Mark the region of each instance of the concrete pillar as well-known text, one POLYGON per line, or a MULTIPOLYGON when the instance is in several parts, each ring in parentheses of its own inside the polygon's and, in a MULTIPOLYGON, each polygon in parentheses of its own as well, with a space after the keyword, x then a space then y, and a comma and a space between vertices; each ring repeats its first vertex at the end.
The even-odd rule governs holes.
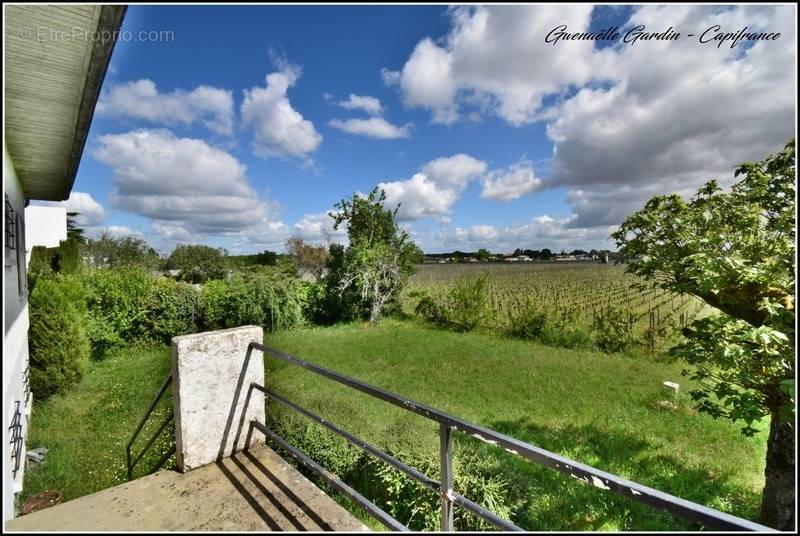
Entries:
MULTIPOLYGON (((179 470, 185 471, 214 462, 243 448, 250 421, 255 419, 263 423, 265 419, 264 395, 261 391, 249 389, 251 382, 264 385, 264 362, 261 352, 248 350, 249 342, 263 342, 263 329, 257 326, 245 326, 236 328, 174 337, 172 342, 173 403, 175 412, 176 454, 179 470)), ((263 441, 263 434, 253 434, 251 446, 263 441)))

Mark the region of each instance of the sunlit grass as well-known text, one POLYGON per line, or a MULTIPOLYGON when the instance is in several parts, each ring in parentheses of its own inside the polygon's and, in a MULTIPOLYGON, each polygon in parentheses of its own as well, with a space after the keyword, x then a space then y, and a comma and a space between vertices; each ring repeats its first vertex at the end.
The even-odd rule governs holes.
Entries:
MULTIPOLYGON (((427 328, 421 322, 386 320, 376 327, 354 324, 267 334, 266 344, 582 462, 693 501, 752 519, 756 518, 763 478, 765 434, 746 439, 735 425, 696 413, 686 395, 690 386, 680 374, 681 365, 587 351, 552 348, 528 342, 474 333, 463 334, 427 328), (675 409, 660 403, 662 381, 679 381, 683 398, 675 409)), ((58 489, 67 500, 125 482, 125 444, 171 366, 168 346, 128 349, 105 361, 91 364, 82 382, 68 394, 34 406, 28 448, 48 447, 45 465, 27 471, 22 499, 44 489, 58 489)), ((456 453, 470 451, 496 460, 499 472, 522 491, 523 509, 514 513, 514 521, 530 530, 678 530, 688 527, 671 517, 526 461, 473 439, 457 436, 456 453)), ((291 365, 268 359, 264 383, 366 440, 394 453, 438 455, 436 426, 422 418, 291 365)), ((157 416, 141 436, 139 448, 158 424, 157 416)), ((156 415, 165 415, 172 401, 166 395, 156 415)), ((142 465, 140 476, 155 459, 152 455, 142 465)), ((161 441, 155 454, 169 447, 161 441)), ((358 489, 364 482, 350 482, 358 489)))
MULTIPOLYGON (((426 328, 420 323, 389 320, 376 327, 357 324, 280 333, 268 336, 265 343, 306 359, 568 457, 683 498, 747 518, 756 519, 764 473, 765 433, 749 439, 743 436, 736 425, 695 412, 687 394, 690 384, 680 375, 681 365, 593 352, 560 349, 488 335, 456 333, 426 328), (666 379, 681 383, 682 397, 676 408, 662 403, 661 385, 666 379)), ((505 474, 529 490, 527 509, 515 518, 522 527, 533 530, 664 530, 690 527, 669 516, 520 459, 470 438, 458 437, 457 449, 478 449, 483 455, 496 457, 505 474)), ((437 426, 422 418, 291 365, 268 358, 267 384, 366 440, 394 452, 438 454, 437 426)))
MULTIPOLYGON (((132 348, 123 350, 106 360, 90 364, 81 383, 68 393, 34 405, 27 448, 44 447, 48 449, 44 464, 26 471, 22 500, 40 491, 51 489, 60 490, 65 501, 123 483, 127 480, 125 447, 132 433, 170 369, 170 353, 166 346, 158 346, 151 348, 132 348)), ((143 447, 171 409, 171 391, 167 390, 136 444, 139 449, 143 447)), ((145 473, 171 445, 171 434, 165 433, 138 465, 135 477, 145 473)))

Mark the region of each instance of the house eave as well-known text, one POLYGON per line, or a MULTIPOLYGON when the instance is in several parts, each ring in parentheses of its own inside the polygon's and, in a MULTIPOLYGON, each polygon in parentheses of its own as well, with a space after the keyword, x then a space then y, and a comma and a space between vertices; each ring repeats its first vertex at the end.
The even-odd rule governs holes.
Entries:
POLYGON ((6 92, 4 96, 6 145, 26 198, 59 201, 67 199, 70 195, 85 146, 100 91, 127 7, 123 5, 101 6, 45 6, 28 5, 6 7, 5 64, 6 92), (81 39, 74 36, 80 31, 81 39))

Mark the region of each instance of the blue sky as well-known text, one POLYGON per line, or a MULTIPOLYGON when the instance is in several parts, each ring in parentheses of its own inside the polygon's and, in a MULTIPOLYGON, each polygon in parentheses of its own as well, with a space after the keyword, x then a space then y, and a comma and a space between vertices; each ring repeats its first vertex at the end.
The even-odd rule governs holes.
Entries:
POLYGON ((135 36, 141 31, 168 31, 172 37, 160 41, 118 41, 68 207, 81 211, 89 232, 139 233, 166 253, 177 243, 210 243, 237 253, 276 249, 292 234, 318 243, 331 238, 326 212, 341 198, 383 184, 392 202, 400 202, 403 222, 426 251, 532 248, 614 247, 606 240, 610 231, 654 193, 689 193, 705 180, 729 177, 732 165, 779 149, 792 134, 796 98, 792 81, 795 65, 793 7, 649 7, 536 6, 447 8, 440 6, 146 6, 129 6, 123 28, 135 36), (713 24, 781 27, 784 39, 733 48, 704 46, 686 37, 680 43, 642 42, 635 46, 589 41, 544 44, 545 33, 562 22, 572 31, 593 31, 642 23, 658 32, 672 26, 685 32, 713 24))

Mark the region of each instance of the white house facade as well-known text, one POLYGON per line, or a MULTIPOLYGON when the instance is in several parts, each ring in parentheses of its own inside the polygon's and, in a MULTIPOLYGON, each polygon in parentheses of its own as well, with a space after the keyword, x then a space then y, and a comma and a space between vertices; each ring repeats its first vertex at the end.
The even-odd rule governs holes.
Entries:
POLYGON ((25 458, 25 443, 32 401, 28 379, 28 313, 26 263, 24 227, 25 196, 8 154, 4 146, 3 170, 4 196, 4 322, 3 369, 4 447, 3 475, 4 518, 13 513, 13 503, 8 500, 21 490, 25 458))
POLYGON ((125 12, 125 6, 76 5, 65 11, 60 6, 30 5, 5 7, 3 173, 4 205, 4 241, 3 444, 3 516, 5 521, 16 515, 16 495, 22 490, 26 456, 26 439, 33 399, 29 384, 27 259, 29 250, 37 244, 53 246, 66 237, 66 213, 63 208, 27 207, 31 200, 63 201, 69 198, 83 151, 99 93, 125 12), (42 28, 54 31, 73 31, 77 28, 85 35, 96 35, 96 39, 50 40, 22 39, 20 29, 42 28))

